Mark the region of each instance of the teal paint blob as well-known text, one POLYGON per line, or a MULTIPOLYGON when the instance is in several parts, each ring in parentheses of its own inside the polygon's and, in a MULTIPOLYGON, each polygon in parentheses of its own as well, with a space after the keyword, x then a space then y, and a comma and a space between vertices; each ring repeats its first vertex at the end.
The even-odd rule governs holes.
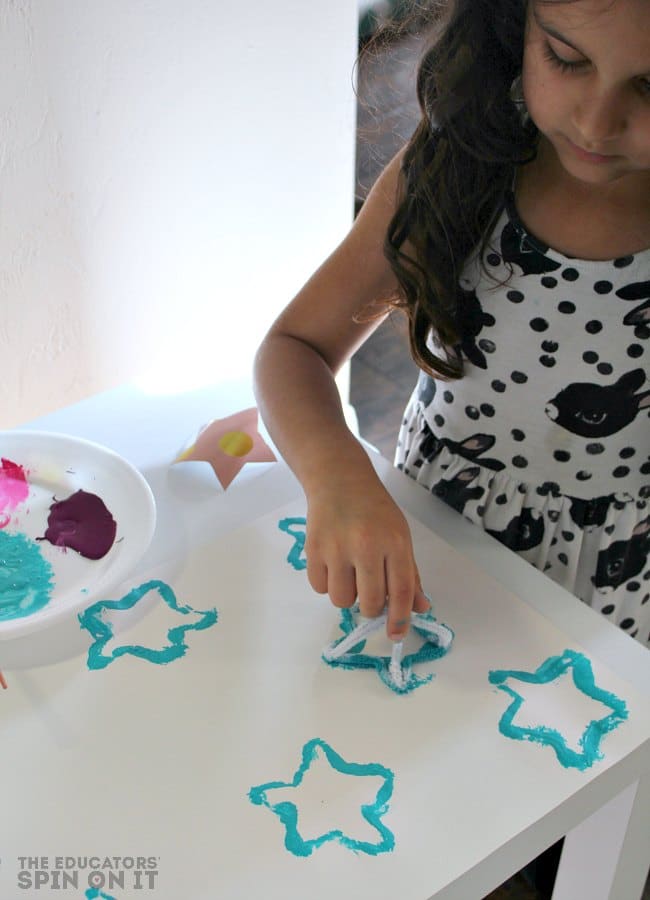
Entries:
POLYGON ((166 664, 183 656, 188 648, 184 641, 185 633, 191 630, 198 631, 212 626, 217 622, 218 616, 216 609, 198 611, 187 605, 180 606, 171 587, 160 580, 151 580, 135 588, 118 601, 102 601, 95 603, 78 616, 81 627, 87 630, 96 640, 89 648, 87 664, 89 669, 103 669, 122 655, 132 655, 156 664, 166 664), (114 637, 111 624, 102 620, 103 610, 124 610, 132 608, 150 591, 155 591, 168 606, 182 616, 197 612, 201 617, 197 622, 187 625, 180 625, 169 629, 167 635, 169 644, 161 649, 155 649, 142 646, 125 644, 114 648, 112 655, 108 656, 103 653, 104 646, 114 637))
MULTIPOLYGON (((401 695, 409 693, 432 680, 434 674, 418 675, 413 671, 413 666, 440 658, 446 654, 450 648, 439 645, 432 634, 413 623, 411 627, 424 641, 421 647, 415 652, 404 656, 401 663, 408 676, 403 686, 396 685, 390 674, 390 656, 375 656, 364 653, 366 641, 364 640, 337 659, 328 659, 324 654, 322 658, 328 665, 345 669, 375 669, 383 683, 394 692, 401 695)), ((342 609, 340 627, 343 632, 342 636, 334 645, 341 643, 356 627, 353 613, 354 609, 342 609)), ((418 614, 418 619, 437 621, 431 613, 418 614)))
POLYGON ((22 533, 9 533, 0 530, 0 622, 33 615, 47 605, 51 598, 54 574, 50 564, 43 556, 37 544, 22 533))
POLYGON ((85 893, 86 900, 115 900, 117 899, 103 892, 96 888, 88 888, 85 893))
POLYGON ((576 768, 583 771, 603 756, 599 746, 605 735, 619 726, 628 716, 626 702, 615 695, 596 686, 590 660, 578 651, 565 650, 561 655, 550 657, 534 672, 511 670, 497 670, 489 672, 489 681, 514 699, 500 719, 499 729, 504 736, 517 740, 526 740, 551 747, 560 763, 566 768, 576 768), (570 669, 576 690, 610 708, 612 712, 601 719, 589 722, 578 742, 583 751, 578 752, 569 747, 565 738, 557 729, 548 726, 518 727, 514 720, 525 699, 514 688, 504 683, 509 679, 538 684, 547 684, 562 676, 570 669))
POLYGON ((307 567, 307 562, 304 556, 304 548, 306 536, 305 529, 307 520, 303 517, 288 517, 279 521, 278 526, 280 529, 294 538, 294 544, 289 552, 287 560, 295 570, 303 570, 307 567))
POLYGON ((303 746, 302 761, 291 782, 274 781, 250 789, 248 796, 253 804, 265 806, 278 816, 286 830, 285 845, 287 850, 297 856, 306 857, 327 841, 336 841, 354 853, 362 852, 373 856, 393 850, 395 844, 394 835, 381 820, 388 810, 395 777, 392 771, 377 763, 360 764, 347 762, 322 739, 314 738, 303 746), (296 805, 286 801, 274 804, 267 799, 267 792, 277 788, 298 787, 316 756, 318 749, 323 751, 330 765, 336 770, 344 774, 360 777, 379 776, 384 779, 373 803, 360 806, 362 817, 380 834, 380 840, 377 844, 352 839, 339 829, 332 830, 312 840, 304 840, 297 829, 298 811, 296 805))

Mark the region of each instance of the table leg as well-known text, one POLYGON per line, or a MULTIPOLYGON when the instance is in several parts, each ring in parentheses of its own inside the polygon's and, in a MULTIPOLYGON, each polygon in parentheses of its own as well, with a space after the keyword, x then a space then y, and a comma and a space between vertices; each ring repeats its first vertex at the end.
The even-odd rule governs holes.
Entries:
POLYGON ((593 900, 640 900, 650 864, 650 775, 645 775, 607 803, 570 832, 566 836, 552 900, 576 900, 579 896, 593 900))

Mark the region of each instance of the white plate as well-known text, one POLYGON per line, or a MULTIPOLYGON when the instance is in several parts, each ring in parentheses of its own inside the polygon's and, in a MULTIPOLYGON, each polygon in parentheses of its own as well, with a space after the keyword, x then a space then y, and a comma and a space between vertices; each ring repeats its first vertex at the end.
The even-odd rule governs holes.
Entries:
POLYGON ((98 560, 87 559, 73 549, 54 546, 47 540, 36 542, 41 554, 51 565, 53 572, 53 587, 49 601, 42 608, 22 617, 0 620, 0 642, 44 629, 66 617, 76 614, 98 597, 103 596, 125 579, 146 551, 153 535, 156 517, 154 496, 146 480, 130 463, 109 449, 91 442, 59 434, 16 430, 0 432, 0 456, 25 469, 29 490, 29 496, 13 509, 4 509, 10 520, 0 533, 25 535, 32 540, 45 534, 49 512, 54 496, 59 502, 80 489, 99 496, 118 524, 114 543, 106 555, 98 560))

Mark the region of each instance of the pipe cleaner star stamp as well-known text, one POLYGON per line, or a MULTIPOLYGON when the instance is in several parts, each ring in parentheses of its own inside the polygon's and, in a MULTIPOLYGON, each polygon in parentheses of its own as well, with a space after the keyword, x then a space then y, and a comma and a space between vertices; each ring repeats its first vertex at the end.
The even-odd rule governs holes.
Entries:
POLYGON ((413 672, 414 666, 440 658, 448 652, 454 639, 454 633, 448 626, 438 623, 432 613, 411 613, 411 628, 422 640, 421 646, 414 652, 403 655, 403 642, 395 642, 392 646, 391 655, 373 655, 366 652, 366 640, 369 635, 385 627, 387 619, 386 613, 371 619, 361 618, 358 602, 351 608, 341 610, 340 628, 345 633, 327 646, 323 652, 322 658, 328 665, 351 669, 375 669, 383 682, 396 693, 405 694, 432 680, 432 673, 421 676, 413 672))

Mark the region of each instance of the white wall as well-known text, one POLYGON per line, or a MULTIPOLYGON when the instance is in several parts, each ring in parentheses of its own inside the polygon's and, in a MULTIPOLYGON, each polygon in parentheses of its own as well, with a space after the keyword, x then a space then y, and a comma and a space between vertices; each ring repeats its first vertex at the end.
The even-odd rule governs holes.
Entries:
POLYGON ((329 0, 316 11, 302 0, 67 0, 0 0, 0 427, 10 427, 142 373, 157 390, 175 389, 249 373, 254 349, 275 315, 341 237, 351 222, 353 205, 355 101, 352 87, 357 23, 357 0, 329 0))

